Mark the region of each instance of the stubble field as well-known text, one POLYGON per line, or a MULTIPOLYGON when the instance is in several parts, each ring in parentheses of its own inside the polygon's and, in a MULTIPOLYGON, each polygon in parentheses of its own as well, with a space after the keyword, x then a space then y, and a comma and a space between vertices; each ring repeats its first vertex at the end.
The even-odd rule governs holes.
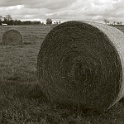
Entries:
MULTIPOLYGON (((122 100, 106 113, 100 114, 94 111, 77 111, 77 109, 72 109, 68 108, 68 109, 61 106, 51 105, 47 100, 40 89, 37 77, 37 73, 36 69, 37 63, 37 56, 41 45, 43 41, 43 40, 47 34, 54 26, 36 25, 38 26, 0 26, 0 123, 3 124, 124 124, 124 100, 122 100), (2 36, 5 31, 9 30, 10 29, 14 29, 18 30, 22 34, 23 40, 23 45, 13 45, 15 46, 7 45, 3 45, 2 42, 2 36)), ((124 32, 124 26, 115 26, 118 28, 124 32)))

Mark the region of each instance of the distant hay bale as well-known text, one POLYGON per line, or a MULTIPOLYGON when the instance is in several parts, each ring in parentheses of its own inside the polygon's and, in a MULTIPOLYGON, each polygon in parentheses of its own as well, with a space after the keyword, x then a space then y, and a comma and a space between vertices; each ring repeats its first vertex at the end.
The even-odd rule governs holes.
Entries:
POLYGON ((44 93, 50 101, 65 104, 72 104, 85 107, 86 108, 91 108, 100 111, 105 111, 112 107, 116 103, 124 96, 124 34, 116 28, 108 26, 101 24, 89 22, 70 21, 61 24, 52 29, 48 34, 42 44, 38 56, 37 63, 37 67, 38 75, 41 87, 44 93))
POLYGON ((22 36, 20 32, 14 29, 10 29, 12 30, 9 30, 3 34, 2 41, 3 39, 3 44, 5 44, 8 45, 6 44, 11 45, 22 44, 22 36))

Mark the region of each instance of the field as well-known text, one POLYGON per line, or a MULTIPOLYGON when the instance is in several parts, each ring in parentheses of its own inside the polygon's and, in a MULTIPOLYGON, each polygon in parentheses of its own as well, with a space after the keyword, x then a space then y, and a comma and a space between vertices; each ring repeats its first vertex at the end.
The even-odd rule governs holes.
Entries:
MULTIPOLYGON (((123 99, 111 109, 108 112, 101 114, 94 111, 80 111, 74 108, 73 109, 65 108, 62 106, 51 105, 47 100, 40 89, 37 77, 36 70, 37 61, 37 57, 41 44, 43 40, 47 34, 54 26, 51 26, 40 25, 36 26, 0 26, 0 123, 3 124, 124 124, 124 101, 123 99), (8 30, 9 29, 17 29, 22 35, 24 44, 22 45, 17 45, 13 46, 7 45, 6 46, 2 44, 2 36, 4 32, 8 30)), ((115 26, 118 28, 124 32, 124 26, 115 26)))

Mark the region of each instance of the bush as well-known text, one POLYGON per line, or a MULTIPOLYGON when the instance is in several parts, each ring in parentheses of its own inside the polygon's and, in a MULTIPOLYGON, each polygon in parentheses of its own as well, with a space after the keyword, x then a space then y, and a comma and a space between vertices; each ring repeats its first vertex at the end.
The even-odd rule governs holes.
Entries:
POLYGON ((46 24, 52 24, 52 19, 48 18, 46 21, 46 24))

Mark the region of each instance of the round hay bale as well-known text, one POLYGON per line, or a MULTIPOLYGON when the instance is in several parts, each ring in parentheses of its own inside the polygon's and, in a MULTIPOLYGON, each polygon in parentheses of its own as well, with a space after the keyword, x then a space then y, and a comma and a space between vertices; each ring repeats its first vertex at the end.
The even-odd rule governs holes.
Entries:
POLYGON ((94 109, 100 111, 105 111, 112 107, 116 103, 124 96, 124 72, 123 74, 124 68, 124 52, 123 48, 124 44, 124 34, 116 28, 97 23, 87 22, 74 21, 70 21, 61 24, 52 29, 48 34, 42 44, 38 56, 37 63, 37 67, 38 75, 40 83, 42 90, 49 100, 53 102, 68 104, 72 104, 85 107, 86 108, 94 109))
POLYGON ((11 45, 22 44, 22 36, 20 32, 14 29, 12 29, 7 31, 3 34, 2 41, 3 39, 3 44, 7 45, 11 45))

